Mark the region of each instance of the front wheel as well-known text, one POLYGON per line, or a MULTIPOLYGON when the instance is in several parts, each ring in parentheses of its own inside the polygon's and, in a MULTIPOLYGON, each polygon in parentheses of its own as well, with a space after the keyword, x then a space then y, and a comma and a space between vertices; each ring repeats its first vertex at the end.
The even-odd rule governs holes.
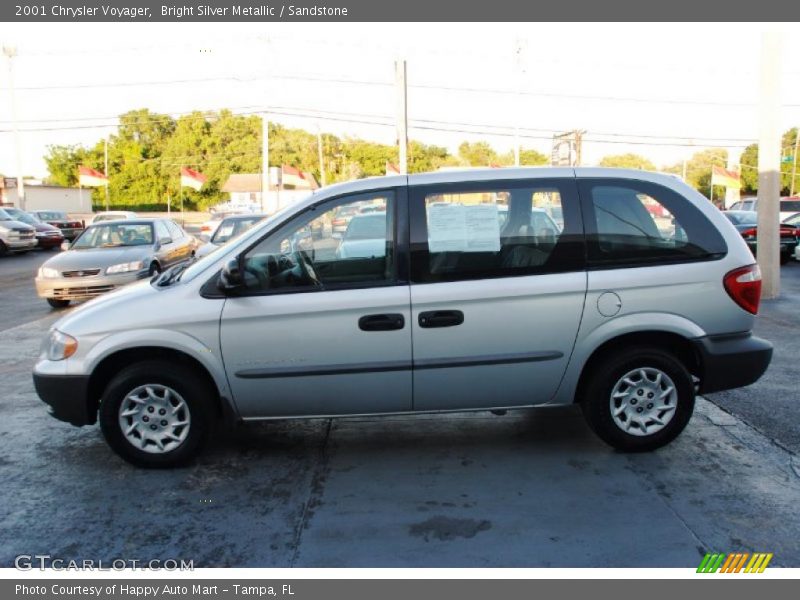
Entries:
POLYGON ((151 468, 167 468, 183 465, 195 457, 204 443, 211 424, 213 398, 207 388, 193 370, 185 366, 156 361, 143 361, 123 369, 108 385, 102 397, 99 414, 101 430, 108 444, 122 458, 137 466, 151 468))
POLYGON ((581 406, 588 424, 601 439, 616 449, 627 452, 650 451, 668 444, 682 432, 692 415, 695 401, 695 391, 691 375, 682 362, 669 352, 652 347, 638 347, 628 349, 606 359, 594 366, 584 390, 581 406))

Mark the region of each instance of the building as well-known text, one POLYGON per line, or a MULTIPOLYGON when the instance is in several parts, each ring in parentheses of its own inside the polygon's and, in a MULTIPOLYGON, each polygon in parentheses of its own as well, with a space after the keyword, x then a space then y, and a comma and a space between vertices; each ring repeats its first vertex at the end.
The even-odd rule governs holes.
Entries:
MULTIPOLYGON (((92 213, 91 190, 43 184, 39 181, 25 179, 25 210, 60 210, 70 213, 92 213)), ((0 206, 20 207, 18 193, 17 182, 16 178, 7 178, 0 178, 0 206)))
POLYGON ((270 169, 270 181, 268 193, 266 198, 262 198, 262 175, 258 173, 252 174, 232 174, 222 187, 222 191, 228 193, 230 198, 226 208, 232 208, 264 212, 270 214, 307 196, 319 187, 315 178, 309 173, 284 164, 279 170, 276 166, 270 169))

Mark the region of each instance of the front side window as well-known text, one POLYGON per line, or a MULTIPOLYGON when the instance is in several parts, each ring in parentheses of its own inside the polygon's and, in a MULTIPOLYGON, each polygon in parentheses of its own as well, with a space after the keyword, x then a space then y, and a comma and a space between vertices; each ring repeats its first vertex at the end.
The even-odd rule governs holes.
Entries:
POLYGON ((412 281, 427 282, 514 276, 568 271, 583 268, 583 245, 580 214, 574 182, 570 181, 523 182, 453 185, 416 190, 412 205, 412 281))
POLYGON ((722 256, 727 250, 724 240, 716 229, 690 201, 673 191, 658 185, 645 182, 599 180, 581 182, 580 189, 586 212, 586 224, 589 263, 596 266, 625 264, 630 265, 712 259, 722 256))
POLYGON ((256 293, 278 291, 306 291, 312 289, 337 289, 356 286, 365 287, 390 283, 395 280, 394 224, 395 202, 394 192, 383 191, 378 193, 360 194, 324 204, 302 214, 246 252, 241 262, 246 289, 256 293))

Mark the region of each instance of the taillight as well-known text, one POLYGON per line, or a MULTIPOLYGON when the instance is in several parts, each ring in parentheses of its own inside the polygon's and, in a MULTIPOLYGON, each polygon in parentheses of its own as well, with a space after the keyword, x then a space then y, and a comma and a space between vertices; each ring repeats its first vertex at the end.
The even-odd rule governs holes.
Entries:
POLYGON ((753 228, 742 231, 742 236, 746 238, 751 237, 756 237, 757 232, 757 228, 753 228))
POLYGON ((753 314, 757 314, 760 302, 762 282, 760 268, 756 263, 745 267, 738 268, 729 272, 724 276, 723 283, 726 290, 730 297, 743 309, 753 314))
POLYGON ((202 225, 200 229, 201 229, 201 232, 206 232, 211 230, 211 227, 208 225, 202 225))

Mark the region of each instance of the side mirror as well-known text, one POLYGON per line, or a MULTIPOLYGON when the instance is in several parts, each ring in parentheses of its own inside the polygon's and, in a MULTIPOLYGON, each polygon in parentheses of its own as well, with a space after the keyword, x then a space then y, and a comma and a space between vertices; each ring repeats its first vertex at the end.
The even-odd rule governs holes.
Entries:
POLYGON ((62 251, 66 251, 70 249, 71 243, 72 242, 67 241, 63 241, 60 247, 62 251))
POLYGON ((240 267, 239 258, 234 258, 225 265, 220 273, 218 281, 218 288, 225 293, 229 293, 244 286, 244 281, 240 267))

